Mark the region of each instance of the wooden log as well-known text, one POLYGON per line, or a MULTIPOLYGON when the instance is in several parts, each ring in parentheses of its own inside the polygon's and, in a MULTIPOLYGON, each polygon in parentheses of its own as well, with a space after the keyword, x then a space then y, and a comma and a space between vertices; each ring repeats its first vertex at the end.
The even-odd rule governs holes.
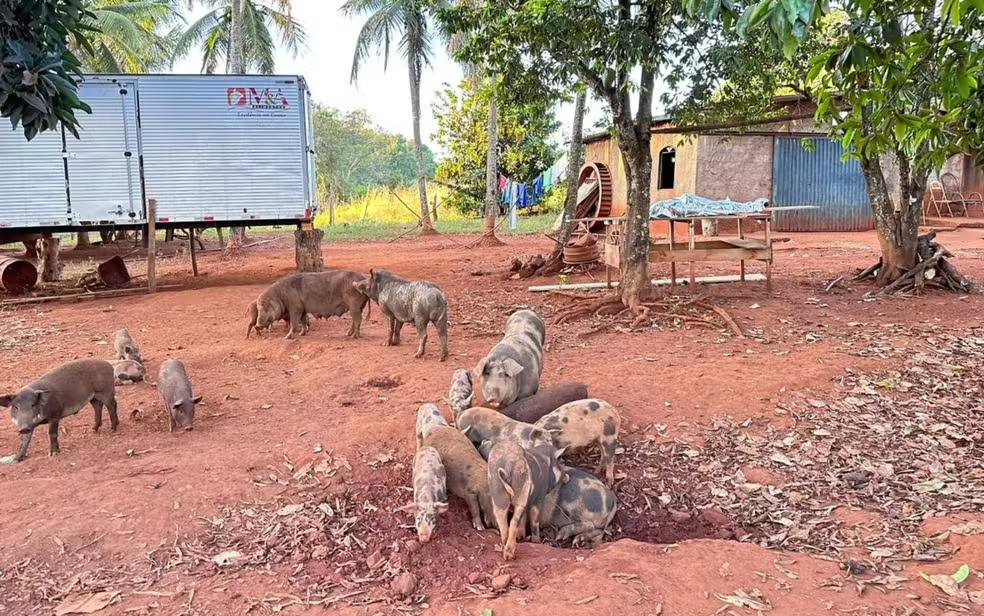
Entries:
POLYGON ((157 291, 156 271, 156 199, 152 198, 147 200, 147 227, 146 231, 147 259, 147 264, 148 292, 153 293, 157 291))
POLYGON ((877 263, 857 273, 853 278, 853 280, 858 281, 864 280, 870 277, 874 277, 881 268, 883 264, 883 259, 880 257, 877 263))
POLYGON ((324 234, 321 229, 299 229, 294 232, 295 242, 295 260, 298 272, 321 272, 324 268, 324 262, 321 244, 324 234))
POLYGON ((59 238, 53 237, 49 234, 45 234, 38 242, 38 244, 40 278, 42 282, 56 282, 60 279, 62 267, 59 261, 59 248, 60 242, 59 238))
POLYGON ((196 239, 200 240, 201 239, 196 237, 194 228, 189 228, 189 236, 190 254, 193 276, 196 277, 199 275, 196 250, 196 239))

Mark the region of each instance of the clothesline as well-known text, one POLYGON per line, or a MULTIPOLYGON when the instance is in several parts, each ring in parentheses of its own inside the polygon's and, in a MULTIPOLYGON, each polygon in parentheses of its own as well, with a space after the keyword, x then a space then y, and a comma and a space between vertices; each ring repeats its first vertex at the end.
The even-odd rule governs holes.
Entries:
POLYGON ((564 169, 560 164, 564 160, 563 156, 549 168, 531 181, 527 182, 519 182, 500 174, 498 183, 498 187, 502 203, 513 209, 525 209, 537 204, 550 189, 561 181, 564 169))

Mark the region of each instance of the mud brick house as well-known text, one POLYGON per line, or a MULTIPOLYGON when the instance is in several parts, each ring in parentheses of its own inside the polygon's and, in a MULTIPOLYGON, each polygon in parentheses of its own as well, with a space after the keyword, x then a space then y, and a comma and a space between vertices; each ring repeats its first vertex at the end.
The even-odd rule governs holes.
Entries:
MULTIPOLYGON (((777 119, 749 123, 739 128, 708 125, 682 128, 674 126, 669 117, 657 117, 653 121, 651 148, 653 159, 651 201, 657 201, 690 193, 709 198, 748 201, 766 197, 774 207, 810 205, 817 208, 775 212, 774 229, 778 231, 860 231, 874 229, 874 224, 862 174, 857 160, 841 161, 844 151, 839 142, 828 137, 824 128, 813 123, 814 105, 796 96, 774 98, 778 113, 777 119), (808 141, 812 147, 805 148, 803 141, 808 141)), ((617 143, 608 132, 585 137, 585 164, 606 168, 611 177, 612 216, 622 216, 626 208, 626 180, 617 143)), ((984 190, 984 176, 968 155, 952 158, 940 173, 951 172, 965 191, 984 190)), ((893 193, 898 192, 898 175, 894 163, 886 159, 886 178, 893 193)), ((653 222, 653 234, 665 234, 665 223, 653 222)))

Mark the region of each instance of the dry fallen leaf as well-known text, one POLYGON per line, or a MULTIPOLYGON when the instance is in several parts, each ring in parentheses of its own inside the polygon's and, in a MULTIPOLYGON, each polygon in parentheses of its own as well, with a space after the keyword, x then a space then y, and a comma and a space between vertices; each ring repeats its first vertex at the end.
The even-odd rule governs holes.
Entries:
POLYGON ((121 593, 114 591, 107 591, 105 592, 95 593, 80 597, 68 598, 61 602, 55 609, 55 616, 65 616, 71 614, 91 614, 106 608, 111 605, 119 599, 121 593))
POLYGON ((927 581, 941 590, 949 596, 957 596, 961 594, 961 590, 958 583, 949 575, 942 574, 932 575, 921 573, 921 576, 927 581))
POLYGON ((233 564, 243 555, 239 552, 234 550, 228 550, 220 553, 211 559, 212 561, 220 567, 233 564))
POLYGON ((294 515, 300 512, 304 509, 304 504, 291 504, 283 507, 277 511, 277 514, 282 517, 294 515))

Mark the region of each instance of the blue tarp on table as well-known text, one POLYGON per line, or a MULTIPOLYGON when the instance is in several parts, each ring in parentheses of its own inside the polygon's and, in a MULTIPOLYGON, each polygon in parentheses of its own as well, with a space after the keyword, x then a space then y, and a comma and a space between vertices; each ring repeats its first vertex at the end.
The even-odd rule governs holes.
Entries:
POLYGON ((734 202, 729 199, 719 200, 714 200, 687 193, 679 197, 655 202, 650 207, 650 220, 667 219, 694 218, 714 216, 727 216, 752 213, 762 213, 768 205, 768 200, 763 198, 750 202, 734 202))

